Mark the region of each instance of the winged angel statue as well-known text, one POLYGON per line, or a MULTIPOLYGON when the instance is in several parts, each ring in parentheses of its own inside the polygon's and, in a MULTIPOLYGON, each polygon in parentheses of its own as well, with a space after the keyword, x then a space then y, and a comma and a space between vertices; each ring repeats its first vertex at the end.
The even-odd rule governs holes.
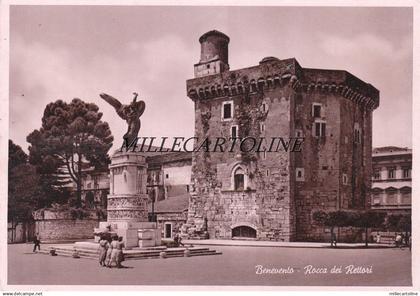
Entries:
POLYGON ((114 107, 118 115, 127 122, 128 126, 127 133, 123 137, 125 145, 130 145, 137 137, 141 126, 140 117, 143 113, 145 109, 145 102, 141 100, 137 101, 138 93, 133 93, 134 97, 132 102, 128 105, 123 105, 120 101, 113 97, 107 94, 101 92, 100 97, 110 104, 110 105, 114 107))

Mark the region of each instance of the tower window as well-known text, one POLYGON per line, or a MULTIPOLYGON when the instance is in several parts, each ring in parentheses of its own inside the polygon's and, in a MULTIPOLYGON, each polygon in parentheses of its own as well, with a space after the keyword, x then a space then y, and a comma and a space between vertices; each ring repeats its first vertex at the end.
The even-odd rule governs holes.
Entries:
POLYGON ((361 131, 360 127, 358 123, 355 123, 354 130, 354 142, 357 143, 361 143, 361 131))
POLYGON ((347 174, 343 174, 343 185, 347 185, 348 183, 348 178, 347 174))
POLYGON ((234 189, 235 191, 244 190, 244 172, 242 168, 240 167, 236 169, 234 175, 234 189))
POLYGON ((264 132, 265 130, 265 124, 261 122, 260 125, 260 132, 264 132))
POLYGON ((232 127, 231 125, 231 138, 233 139, 238 137, 238 127, 237 125, 233 125, 232 127))
POLYGON ((304 178, 304 169, 302 168, 296 168, 296 181, 302 181, 306 180, 304 178))
POLYGON ((222 121, 231 120, 233 117, 233 101, 227 101, 222 103, 222 121))
POLYGON ((315 118, 321 118, 321 109, 322 105, 318 103, 314 103, 312 106, 312 116, 315 118))
POLYGON ((320 121, 316 121, 314 124, 313 135, 318 138, 325 137, 326 133, 326 122, 320 121))

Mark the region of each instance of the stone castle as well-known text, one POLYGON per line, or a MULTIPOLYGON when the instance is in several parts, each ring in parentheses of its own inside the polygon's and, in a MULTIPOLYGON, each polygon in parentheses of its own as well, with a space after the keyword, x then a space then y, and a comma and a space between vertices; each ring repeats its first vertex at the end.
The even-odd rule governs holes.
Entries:
MULTIPOLYGON (((199 63, 194 65, 194 78, 187 81, 187 95, 195 104, 195 138, 242 138, 249 137, 269 139, 275 137, 304 139, 301 152, 244 152, 239 150, 219 152, 192 152, 192 187, 187 222, 182 229, 192 237, 208 237, 212 239, 251 238, 282 241, 323 240, 330 236, 323 227, 317 226, 312 220, 312 213, 317 210, 365 209, 370 207, 370 196, 372 165, 372 111, 379 106, 379 90, 346 71, 304 68, 294 58, 284 59, 269 57, 262 59, 259 65, 237 70, 230 70, 228 59, 229 37, 215 29, 201 36, 201 57, 199 63)), ((354 235, 353 229, 342 231, 341 237, 354 235)))

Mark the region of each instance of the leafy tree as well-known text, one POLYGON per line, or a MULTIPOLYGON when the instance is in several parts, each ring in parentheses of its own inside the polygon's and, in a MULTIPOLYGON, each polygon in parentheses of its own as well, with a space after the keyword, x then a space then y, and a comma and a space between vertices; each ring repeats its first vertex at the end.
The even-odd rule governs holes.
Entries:
POLYGON ((411 225, 412 221, 411 220, 411 215, 405 214, 399 214, 395 215, 391 215, 387 216, 386 221, 386 225, 389 230, 394 231, 401 232, 405 232, 405 237, 407 238, 409 233, 411 233, 411 225))
POLYGON ((27 156, 20 146, 16 145, 9 139, 9 155, 8 178, 8 221, 14 222, 21 221, 27 221, 31 219, 32 211, 42 204, 42 197, 44 196, 42 189, 39 185, 39 177, 34 166, 27 163, 27 156))
POLYGON ((43 182, 55 188, 62 186, 67 182, 69 178, 75 182, 77 187, 76 196, 76 206, 81 207, 81 185, 83 170, 89 168, 93 167, 97 169, 105 167, 109 162, 108 151, 112 145, 113 138, 107 122, 101 121, 102 113, 98 111, 98 106, 92 103, 88 103, 76 98, 69 103, 59 100, 48 104, 44 111, 41 128, 28 135, 27 140, 31 145, 29 148, 29 161, 36 166, 38 171, 43 177, 43 182))
POLYGON ((24 164, 27 162, 28 157, 27 155, 22 149, 19 145, 14 144, 12 140, 9 139, 9 160, 8 158, 9 166, 9 173, 14 168, 19 165, 24 164))
POLYGON ((313 218, 315 222, 323 226, 330 227, 331 239, 331 247, 333 246, 333 242, 334 230, 335 227, 342 227, 349 226, 350 222, 350 215, 348 212, 342 211, 337 211, 327 212, 321 211, 317 211, 313 213, 313 218))
POLYGON ((382 227, 384 223, 386 215, 387 214, 375 211, 367 211, 362 212, 348 211, 336 211, 328 212, 318 211, 313 213, 313 218, 318 224, 332 228, 331 229, 331 246, 333 245, 332 240, 333 232, 335 227, 343 227, 350 226, 357 227, 365 229, 365 245, 368 246, 368 228, 374 228, 382 227))
POLYGON ((359 227, 365 229, 365 245, 367 248, 368 244, 368 229, 371 228, 379 228, 383 226, 385 221, 386 213, 371 210, 359 213, 355 213, 353 217, 350 222, 351 226, 359 227))

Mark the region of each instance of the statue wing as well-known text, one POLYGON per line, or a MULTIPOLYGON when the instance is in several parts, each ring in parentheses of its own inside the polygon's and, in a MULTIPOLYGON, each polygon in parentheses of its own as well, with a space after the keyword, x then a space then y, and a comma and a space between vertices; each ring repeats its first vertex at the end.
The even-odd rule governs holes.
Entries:
POLYGON ((139 117, 142 115, 145 109, 145 102, 143 101, 138 101, 133 103, 137 113, 139 117))
POLYGON ((115 98, 107 94, 101 92, 100 97, 103 99, 116 109, 118 111, 121 107, 122 105, 120 101, 119 101, 115 98))

